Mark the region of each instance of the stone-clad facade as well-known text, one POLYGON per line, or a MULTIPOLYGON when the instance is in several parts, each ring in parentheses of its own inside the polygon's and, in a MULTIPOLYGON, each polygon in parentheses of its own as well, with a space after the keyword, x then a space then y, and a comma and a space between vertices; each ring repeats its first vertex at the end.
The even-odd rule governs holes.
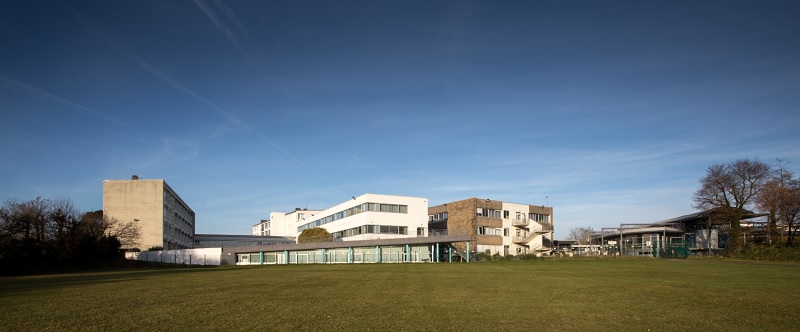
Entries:
MULTIPOLYGON (((552 250, 553 222, 553 211, 552 207, 510 203, 488 199, 470 198, 429 207, 429 228, 431 232, 446 231, 451 234, 468 234, 472 240, 469 249, 474 252, 507 255, 511 255, 528 253, 547 254, 552 250)), ((466 244, 454 244, 458 250, 466 251, 466 244)))

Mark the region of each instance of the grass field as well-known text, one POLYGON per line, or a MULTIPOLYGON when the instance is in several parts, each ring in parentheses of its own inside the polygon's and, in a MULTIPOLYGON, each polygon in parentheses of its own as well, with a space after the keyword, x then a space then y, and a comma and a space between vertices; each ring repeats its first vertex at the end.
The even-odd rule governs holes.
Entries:
POLYGON ((713 260, 591 259, 565 259, 552 261, 525 261, 484 263, 316 265, 152 269, 23 277, 0 278, 0 331, 136 330, 155 331, 212 330, 219 331, 312 330, 527 331, 543 330, 600 331, 754 331, 761 330, 784 331, 800 329, 800 292, 800 265, 713 260))

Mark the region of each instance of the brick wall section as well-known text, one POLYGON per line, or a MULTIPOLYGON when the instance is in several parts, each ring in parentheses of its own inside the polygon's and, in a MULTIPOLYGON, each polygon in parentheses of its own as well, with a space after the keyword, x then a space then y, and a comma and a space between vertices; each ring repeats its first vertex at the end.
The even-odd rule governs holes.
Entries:
POLYGON ((484 199, 480 199, 472 198, 477 201, 476 202, 476 208, 480 207, 481 208, 500 210, 502 209, 502 201, 488 200, 484 199))
MULTIPOLYGON (((448 231, 460 234, 468 234, 471 239, 476 239, 476 203, 477 199, 473 198, 463 200, 449 203, 447 203, 448 220, 447 225, 448 231)), ((466 243, 455 243, 454 246, 458 249, 464 251, 466 250, 466 243)), ((474 241, 469 248, 473 251, 476 249, 474 241)))

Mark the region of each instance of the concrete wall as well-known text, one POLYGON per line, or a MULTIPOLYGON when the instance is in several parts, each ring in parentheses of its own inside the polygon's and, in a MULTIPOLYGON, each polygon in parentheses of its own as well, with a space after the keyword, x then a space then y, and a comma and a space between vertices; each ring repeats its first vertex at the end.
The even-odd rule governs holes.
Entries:
POLYGON ((163 235, 164 208, 163 203, 164 188, 163 180, 106 180, 103 184, 103 206, 104 216, 126 222, 135 221, 141 228, 141 237, 138 248, 143 250, 156 246, 160 247, 164 246, 163 235))
POLYGON ((104 180, 103 185, 103 206, 104 216, 117 219, 122 222, 136 222, 141 228, 141 238, 137 248, 145 250, 151 247, 176 248, 192 248, 195 228, 195 214, 182 199, 162 180, 104 180))

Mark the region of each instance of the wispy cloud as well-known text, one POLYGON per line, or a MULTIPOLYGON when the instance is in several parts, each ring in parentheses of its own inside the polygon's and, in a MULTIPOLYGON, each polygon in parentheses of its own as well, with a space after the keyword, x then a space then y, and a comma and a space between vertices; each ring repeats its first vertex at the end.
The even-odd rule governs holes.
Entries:
POLYGON ((75 109, 94 115, 115 123, 131 128, 135 128, 135 127, 123 121, 107 115, 103 113, 53 94, 33 86, 2 75, 0 75, 0 85, 8 89, 15 91, 20 94, 39 100, 47 100, 59 104, 68 106, 70 108, 75 109))
POLYGON ((226 110, 205 98, 163 72, 127 47, 126 45, 90 21, 72 8, 67 7, 78 17, 94 32, 115 49, 161 80, 168 84, 177 90, 184 93, 218 113, 228 122, 246 132, 256 136, 266 142, 285 156, 303 168, 317 175, 341 192, 345 194, 349 194, 338 185, 329 177, 318 170, 306 164, 265 135, 254 129, 232 113, 226 110))
POLYGON ((223 34, 242 56, 249 59, 250 55, 240 41, 241 40, 248 44, 250 43, 247 31, 230 8, 220 1, 214 1, 214 5, 222 14, 227 22, 228 22, 234 26, 238 33, 235 33, 220 17, 214 9, 202 0, 195 0, 194 2, 201 11, 209 18, 219 31, 223 34))

